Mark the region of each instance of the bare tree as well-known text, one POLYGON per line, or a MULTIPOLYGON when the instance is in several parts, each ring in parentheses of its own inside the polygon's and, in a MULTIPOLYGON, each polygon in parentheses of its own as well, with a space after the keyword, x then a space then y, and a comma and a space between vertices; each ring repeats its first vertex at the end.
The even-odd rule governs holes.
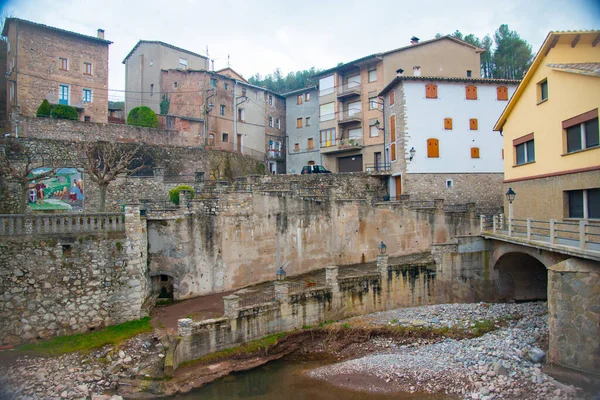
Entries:
POLYGON ((98 185, 100 194, 99 212, 105 211, 107 186, 120 175, 131 174, 146 168, 141 151, 141 146, 127 148, 123 145, 112 142, 87 142, 76 144, 77 163, 89 176, 90 179, 98 185))
POLYGON ((40 181, 55 175, 59 166, 60 157, 56 157, 50 152, 43 151, 34 149, 30 146, 19 143, 17 139, 7 139, 0 147, 0 177, 5 181, 19 184, 21 193, 21 200, 19 206, 19 212, 23 213, 28 203, 28 190, 35 181, 40 181), (45 168, 41 171, 34 171, 40 168, 45 168))

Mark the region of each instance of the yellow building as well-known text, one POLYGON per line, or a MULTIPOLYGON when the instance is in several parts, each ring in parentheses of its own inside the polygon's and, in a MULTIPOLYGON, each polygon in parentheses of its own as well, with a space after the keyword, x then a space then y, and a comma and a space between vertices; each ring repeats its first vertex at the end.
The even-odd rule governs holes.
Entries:
MULTIPOLYGON (((504 139, 504 193, 510 187, 517 193, 513 205, 515 218, 522 219, 530 217, 536 220, 563 219, 600 221, 600 155, 598 117, 600 102, 600 31, 550 32, 522 81, 493 129, 502 132, 504 139)), ((508 210, 507 200, 504 209, 508 210)))

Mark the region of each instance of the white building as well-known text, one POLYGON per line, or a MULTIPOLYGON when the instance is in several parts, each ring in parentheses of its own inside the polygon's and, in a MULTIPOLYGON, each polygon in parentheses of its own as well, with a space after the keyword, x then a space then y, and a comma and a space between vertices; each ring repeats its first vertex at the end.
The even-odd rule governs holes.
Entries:
POLYGON ((499 133, 493 131, 493 127, 516 88, 518 81, 495 79, 406 76, 398 75, 379 95, 384 98, 385 140, 385 163, 390 172, 389 191, 391 198, 408 193, 411 200, 426 200, 443 199, 448 203, 476 203, 479 209, 490 209, 502 205, 503 155, 503 139, 499 133))

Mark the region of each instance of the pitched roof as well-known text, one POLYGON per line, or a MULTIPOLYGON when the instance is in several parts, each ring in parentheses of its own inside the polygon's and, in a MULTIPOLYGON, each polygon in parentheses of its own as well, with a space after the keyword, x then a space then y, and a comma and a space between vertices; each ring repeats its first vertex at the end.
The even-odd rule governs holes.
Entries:
POLYGON ((480 78, 458 77, 438 77, 416 76, 396 76, 377 96, 384 96, 387 92, 401 81, 436 81, 455 82, 476 83, 499 84, 518 84, 520 80, 505 79, 487 78, 480 78))
POLYGON ((547 66, 556 69, 566 72, 594 76, 600 76, 600 62, 590 62, 586 63, 577 63, 555 64, 547 64, 547 66))
POLYGON ((357 63, 366 61, 370 59, 381 58, 387 55, 398 52, 412 49, 421 46, 433 43, 442 40, 450 40, 456 43, 473 48, 477 53, 481 53, 487 51, 484 49, 476 46, 472 44, 459 39, 453 37, 449 35, 445 35, 440 37, 405 46, 400 48, 395 49, 384 52, 375 53, 337 66, 320 72, 314 75, 314 77, 321 76, 328 73, 350 66, 357 63))
POLYGON ((582 30, 580 31, 553 31, 549 32, 533 61, 505 108, 495 125, 493 129, 496 131, 501 131, 507 119, 536 71, 542 62, 542 61, 562 36, 573 36, 574 38, 578 36, 585 35, 595 36, 594 43, 597 43, 600 37, 600 30, 582 30))
POLYGON ((90 36, 71 31, 66 30, 59 28, 54 27, 31 21, 13 17, 8 17, 5 21, 2 33, 2 36, 8 36, 8 28, 11 22, 16 22, 28 24, 39 28, 51 30, 59 33, 64 34, 70 35, 78 38, 90 40, 106 44, 108 45, 114 43, 111 41, 99 38, 94 36, 90 36))
POLYGON ((124 65, 127 60, 135 51, 140 45, 145 44, 158 44, 162 46, 170 48, 174 50, 178 51, 192 55, 206 59, 208 59, 208 57, 202 55, 170 44, 161 41, 157 41, 139 40, 138 42, 127 55, 122 62, 124 65))
POLYGON ((315 85, 311 85, 313 86, 310 86, 294 90, 286 93, 283 93, 280 95, 286 97, 300 93, 304 93, 304 92, 313 90, 317 90, 317 86, 315 85))
POLYGON ((226 75, 231 77, 232 78, 243 81, 247 83, 249 82, 242 76, 242 75, 238 73, 230 67, 226 67, 216 71, 215 72, 222 75, 226 75), (228 72, 234 76, 227 75, 227 71, 228 72))

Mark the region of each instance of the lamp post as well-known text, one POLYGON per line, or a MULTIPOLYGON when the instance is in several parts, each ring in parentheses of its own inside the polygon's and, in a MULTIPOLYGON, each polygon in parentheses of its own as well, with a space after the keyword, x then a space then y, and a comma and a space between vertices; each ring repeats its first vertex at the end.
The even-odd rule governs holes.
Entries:
POLYGON ((416 150, 412 147, 409 152, 410 156, 409 161, 412 161, 416 153, 416 150))
POLYGON ((387 247, 383 241, 382 240, 378 246, 379 253, 377 257, 377 269, 380 274, 382 277, 386 276, 387 278, 388 274, 388 255, 386 254, 387 248, 387 247))
POLYGON ((512 189, 510 187, 506 194, 506 197, 509 202, 509 219, 512 219, 513 217, 513 202, 516 196, 516 194, 512 189))
POLYGON ((280 266, 276 273, 277 281, 281 281, 285 280, 286 276, 286 272, 284 270, 282 266, 280 266))
POLYGON ((378 246, 379 251, 381 255, 384 255, 386 253, 387 247, 383 241, 381 241, 381 242, 378 246))

